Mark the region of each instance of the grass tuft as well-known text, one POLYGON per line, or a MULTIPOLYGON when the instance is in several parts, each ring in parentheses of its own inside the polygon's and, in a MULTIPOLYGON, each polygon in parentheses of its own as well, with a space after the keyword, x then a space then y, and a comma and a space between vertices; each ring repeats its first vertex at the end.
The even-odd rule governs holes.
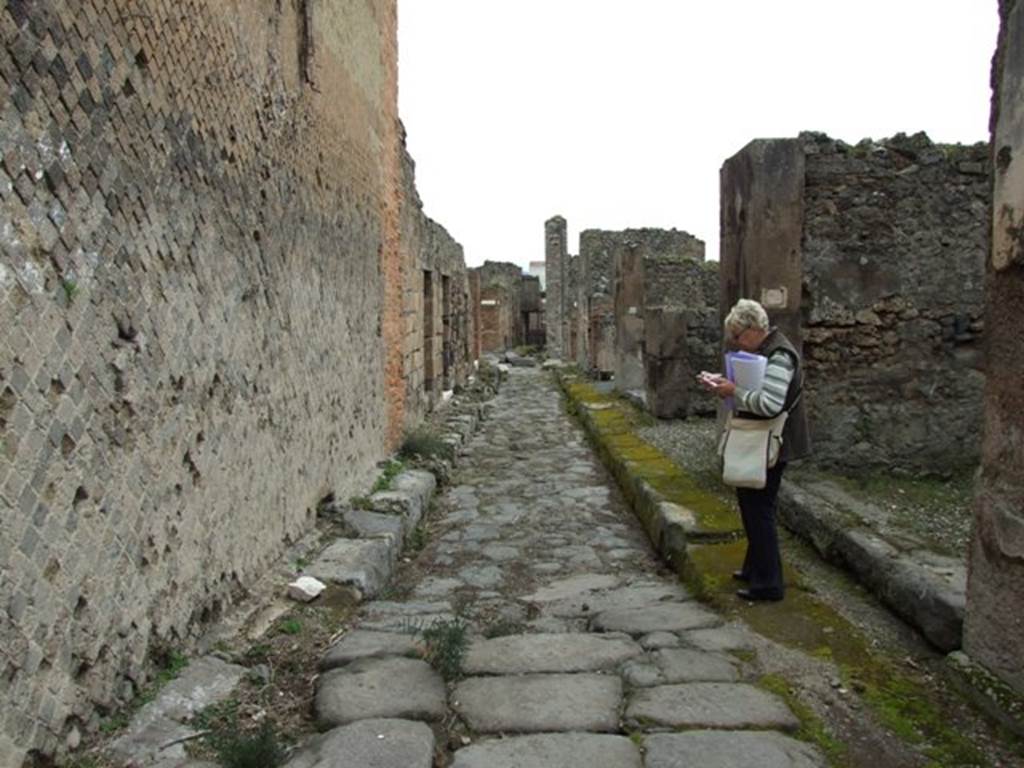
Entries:
POLYGON ((468 645, 468 623, 457 617, 451 620, 437 620, 428 627, 419 631, 424 644, 423 658, 440 673, 446 681, 452 681, 461 676, 462 664, 468 645))

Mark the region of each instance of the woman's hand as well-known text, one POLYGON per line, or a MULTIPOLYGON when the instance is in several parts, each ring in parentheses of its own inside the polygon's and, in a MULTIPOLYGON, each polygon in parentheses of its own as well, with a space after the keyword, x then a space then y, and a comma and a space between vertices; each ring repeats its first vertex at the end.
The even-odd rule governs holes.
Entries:
POLYGON ((735 384, 719 374, 715 374, 706 372, 701 372, 697 377, 698 382, 708 391, 722 398, 730 397, 735 392, 735 384))

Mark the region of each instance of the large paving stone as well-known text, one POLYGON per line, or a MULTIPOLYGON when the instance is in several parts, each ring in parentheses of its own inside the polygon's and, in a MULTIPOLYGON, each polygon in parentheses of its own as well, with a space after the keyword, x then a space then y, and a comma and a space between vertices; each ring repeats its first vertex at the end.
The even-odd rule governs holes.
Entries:
POLYGON ((349 632, 328 649, 320 663, 320 669, 325 671, 346 665, 358 659, 369 657, 408 656, 418 652, 418 646, 413 636, 408 634, 384 632, 358 629, 349 632))
POLYGON ((617 731, 622 692, 621 680, 616 676, 593 674, 528 675, 512 677, 478 677, 465 680, 458 685, 453 694, 453 706, 467 722, 472 730, 481 733, 576 731, 617 731))
POLYGON ((583 672, 611 669, 626 660, 642 654, 642 648, 632 640, 621 638, 608 638, 591 634, 534 634, 507 636, 473 642, 468 651, 462 668, 469 675, 488 674, 506 675, 530 673, 583 672))
POLYGON ((322 726, 334 726, 371 718, 400 718, 422 720, 439 720, 444 716, 446 709, 446 688, 441 678, 425 661, 393 657, 384 659, 366 658, 357 660, 344 667, 327 672, 318 679, 314 707, 318 723, 322 726))
POLYGON ((626 608, 607 610, 595 616, 591 621, 591 628, 597 631, 619 631, 638 636, 660 631, 676 632, 686 630, 715 626, 721 623, 720 617, 694 603, 660 603, 636 608, 626 608))
POLYGON ((432 768, 435 740, 431 728, 423 723, 397 719, 369 719, 331 730, 316 737, 301 748, 286 764, 285 768, 384 768, 432 768))
POLYGON ((781 734, 772 732, 712 731, 692 731, 678 734, 658 734, 645 737, 646 768, 687 768, 694 765, 703 768, 748 768, 752 766, 759 768, 824 768, 826 761, 818 751, 810 745, 781 734))
POLYGON ((677 728, 791 729, 795 730, 800 723, 780 698, 750 685, 731 683, 691 683, 642 689, 634 693, 627 705, 626 720, 637 724, 665 726, 677 728))
POLYGON ((542 612, 551 615, 563 617, 591 616, 604 611, 655 605, 667 601, 679 602, 689 600, 691 596, 679 585, 673 584, 642 583, 606 589, 581 590, 575 593, 552 597, 542 589, 521 599, 530 602, 540 603, 542 612))
POLYGON ((571 733, 559 733, 523 736, 487 741, 455 752, 453 768, 642 768, 641 756, 637 746, 626 737, 603 734, 571 733))
POLYGON ((306 570, 306 574, 326 582, 357 587, 366 598, 375 595, 383 588, 391 574, 393 563, 399 548, 399 543, 391 538, 374 538, 362 540, 339 539, 326 549, 306 570))
POLYGON ((636 659, 625 664, 622 670, 623 679, 633 687, 643 687, 690 682, 733 682, 739 678, 735 665, 729 658, 719 654, 684 648, 667 648, 653 652, 648 659, 636 659))

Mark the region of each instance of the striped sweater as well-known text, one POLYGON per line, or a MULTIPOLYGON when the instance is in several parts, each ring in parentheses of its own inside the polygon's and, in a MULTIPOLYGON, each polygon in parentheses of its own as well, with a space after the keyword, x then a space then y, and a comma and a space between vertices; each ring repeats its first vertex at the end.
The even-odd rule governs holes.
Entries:
POLYGON ((789 386, 795 373, 794 364, 789 354, 780 350, 773 353, 767 361, 763 383, 759 390, 754 391, 736 387, 734 397, 738 410, 766 417, 773 418, 782 412, 789 386))

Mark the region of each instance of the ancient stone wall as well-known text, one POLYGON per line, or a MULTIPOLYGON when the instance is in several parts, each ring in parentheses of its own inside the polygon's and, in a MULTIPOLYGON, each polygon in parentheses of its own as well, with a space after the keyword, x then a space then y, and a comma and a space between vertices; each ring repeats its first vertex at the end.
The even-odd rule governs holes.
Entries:
POLYGON ((541 283, 538 276, 525 274, 522 277, 520 310, 522 314, 521 320, 522 324, 523 343, 539 349, 545 346, 546 334, 544 326, 544 311, 541 283))
MULTIPOLYGON (((647 308, 706 309, 706 303, 700 288, 702 276, 700 264, 704 259, 704 243, 685 231, 644 228, 602 233, 588 237, 588 243, 594 243, 596 252, 612 251, 615 319, 615 386, 622 391, 646 389, 648 381, 644 353, 646 340, 644 319, 647 308)), ((683 315, 672 313, 676 320, 657 323, 659 339, 671 326, 678 337, 672 348, 677 351, 685 347, 686 328, 678 324, 683 315)), ((655 356, 671 356, 663 342, 652 339, 660 351, 655 356)), ((598 256, 598 263, 603 265, 603 256, 598 256)), ((674 374, 664 381, 675 381, 674 374)))
POLYGON ((1002 24, 994 70, 992 157, 994 168, 994 197, 985 317, 989 371, 986 383, 981 475, 975 502, 975 527, 969 558, 964 644, 966 651, 1024 696, 1024 670, 1020 662, 1020 650, 1024 645, 1024 431, 1024 314, 1024 251, 1020 237, 1024 213, 1024 115, 1019 108, 1024 99, 1024 5, 1010 0, 1001 3, 1002 24))
POLYGON ((722 338, 718 305, 718 262, 703 262, 703 243, 695 238, 694 255, 649 258, 645 262, 644 340, 643 355, 648 410, 660 418, 682 418, 695 413, 709 415, 717 411, 717 400, 696 382, 696 376, 701 370, 720 371, 722 338))
POLYGON ((470 300, 469 279, 462 248, 441 225, 424 215, 421 201, 415 187, 415 164, 403 147, 403 193, 400 213, 403 299, 403 381, 405 385, 403 416, 405 431, 415 427, 442 398, 443 392, 465 384, 472 368, 473 318, 470 300))
POLYGON ((565 354, 563 337, 566 321, 566 302, 565 287, 568 269, 567 238, 567 223, 563 217, 556 216, 545 222, 545 281, 546 287, 545 310, 546 342, 547 353, 552 357, 559 358, 565 354))
POLYGON ((480 284, 480 346, 483 353, 499 353, 524 343, 524 329, 522 303, 523 286, 524 282, 521 267, 511 263, 486 261, 481 267, 474 269, 478 276, 480 284))
POLYGON ((562 337, 564 348, 564 356, 566 360, 576 360, 580 344, 578 336, 580 328, 580 306, 577 300, 578 285, 580 277, 580 259, 578 255, 570 255, 562 289, 564 300, 562 337))
POLYGON ((580 233, 579 250, 580 264, 576 295, 578 306, 578 346, 576 360, 581 366, 598 374, 611 374, 614 368, 614 314, 612 296, 614 276, 614 255, 621 242, 621 232, 588 229, 580 233), (599 361, 607 367, 602 369, 599 361), (602 343, 608 348, 602 350, 602 343))
MULTIPOLYGON (((0 108, 0 503, 5 512, 0 532, 0 765, 18 765, 27 750, 51 755, 73 732, 96 728, 100 715, 132 697, 151 674, 149 660, 172 648, 186 648, 312 520, 317 500, 332 491, 342 498, 363 489, 419 404, 407 402, 407 321, 402 293, 410 264, 457 278, 457 247, 436 226, 423 223, 421 248, 401 243, 406 204, 398 118, 395 0, 233 1, 24 0, 1 9, 0 108)), ((442 329, 439 347, 465 341, 443 333, 444 292, 439 285, 433 318, 442 329)), ((458 287, 452 282, 450 313, 457 313, 458 287)))
POLYGON ((983 265, 986 239, 985 218, 989 202, 986 147, 936 146, 922 134, 849 146, 819 134, 804 134, 798 139, 754 142, 723 166, 722 312, 742 295, 762 300, 773 319, 804 351, 807 379, 806 388, 816 460, 859 470, 875 466, 896 466, 926 471, 947 471, 969 466, 977 460, 983 376, 981 354, 983 265))

